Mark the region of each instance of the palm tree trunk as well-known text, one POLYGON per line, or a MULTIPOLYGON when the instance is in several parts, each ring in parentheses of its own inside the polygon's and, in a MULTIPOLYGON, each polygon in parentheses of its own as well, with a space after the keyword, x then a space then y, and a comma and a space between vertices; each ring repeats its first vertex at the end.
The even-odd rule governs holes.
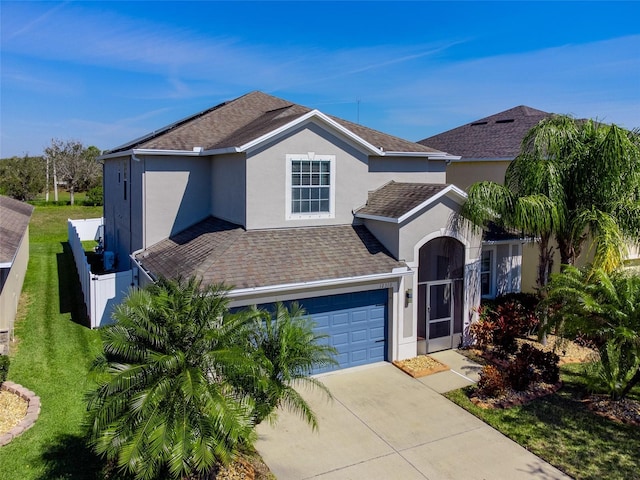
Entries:
POLYGON ((553 264, 553 247, 549 246, 550 235, 544 233, 539 240, 539 259, 537 285, 539 289, 543 289, 548 284, 553 264))
POLYGON ((631 390, 634 386, 640 382, 640 368, 638 368, 635 373, 634 375, 621 392, 619 398, 620 399, 624 398, 631 390))

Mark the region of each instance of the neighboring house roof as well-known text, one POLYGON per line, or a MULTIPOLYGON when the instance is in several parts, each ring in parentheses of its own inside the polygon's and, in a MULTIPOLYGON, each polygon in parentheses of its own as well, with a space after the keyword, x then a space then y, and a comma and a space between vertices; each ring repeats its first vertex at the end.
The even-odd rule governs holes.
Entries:
POLYGON ((163 240, 136 256, 143 268, 157 277, 162 276, 170 278, 198 275, 207 283, 224 283, 238 289, 300 284, 336 279, 343 279, 391 273, 395 268, 405 267, 404 263, 395 260, 376 238, 363 226, 296 227, 292 228, 245 231, 242 227, 213 217, 210 217, 168 239, 163 240))
POLYGON ((356 217, 363 218, 395 220, 400 222, 425 207, 445 194, 453 191, 462 198, 466 198, 466 194, 453 185, 442 184, 408 183, 391 181, 375 191, 369 193, 367 203, 355 212, 356 217))
POLYGON ((432 147, 462 157, 462 161, 476 159, 513 159, 519 154, 522 141, 528 131, 541 120, 553 114, 525 106, 519 106, 502 112, 498 113, 419 141, 418 143, 432 147))
POLYGON ((238 149, 313 113, 334 122, 377 149, 392 152, 414 152, 431 153, 442 156, 444 153, 429 147, 395 137, 336 117, 326 116, 312 109, 258 91, 254 91, 231 101, 225 102, 114 149, 105 154, 111 154, 128 151, 133 149, 149 150, 198 151, 212 151, 230 149, 238 149))
POLYGON ((0 268, 10 268, 14 260, 28 226, 34 208, 33 206, 6 196, 0 195, 0 268))

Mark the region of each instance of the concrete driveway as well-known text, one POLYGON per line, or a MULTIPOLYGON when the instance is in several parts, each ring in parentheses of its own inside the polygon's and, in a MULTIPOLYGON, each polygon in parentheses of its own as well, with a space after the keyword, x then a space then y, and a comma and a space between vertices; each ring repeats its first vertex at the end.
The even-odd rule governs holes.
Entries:
POLYGON ((570 479, 559 471, 437 393, 468 384, 476 374, 471 364, 454 352, 442 352, 454 370, 415 380, 387 362, 325 375, 320 378, 334 395, 333 401, 328 401, 317 392, 302 391, 319 418, 319 431, 314 432, 298 417, 287 412, 280 413, 275 427, 264 425, 259 426, 259 439, 256 446, 273 473, 281 480, 321 479, 325 480, 362 479, 427 479, 431 480, 450 479, 471 480, 570 479))

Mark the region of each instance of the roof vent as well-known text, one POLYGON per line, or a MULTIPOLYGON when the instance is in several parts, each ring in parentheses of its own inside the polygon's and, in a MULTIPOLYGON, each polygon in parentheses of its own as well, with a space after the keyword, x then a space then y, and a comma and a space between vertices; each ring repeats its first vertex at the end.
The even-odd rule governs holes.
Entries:
POLYGON ((474 126, 485 125, 489 122, 485 121, 481 121, 483 122, 477 122, 471 123, 471 126, 474 126))
POLYGON ((498 124, 509 123, 513 123, 514 121, 514 119, 505 119, 501 120, 496 120, 495 123, 498 124))

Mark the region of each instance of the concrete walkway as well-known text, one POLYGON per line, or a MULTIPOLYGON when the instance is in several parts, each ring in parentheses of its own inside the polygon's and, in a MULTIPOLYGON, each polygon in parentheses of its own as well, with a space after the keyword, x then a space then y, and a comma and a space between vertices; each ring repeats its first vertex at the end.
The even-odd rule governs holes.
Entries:
POLYGON ((479 367, 455 352, 449 351, 431 355, 453 369, 415 380, 387 362, 326 375, 319 377, 334 395, 333 401, 329 401, 317 392, 305 390, 302 394, 312 406, 318 418, 319 431, 314 432, 298 417, 287 412, 280 413, 275 427, 260 425, 256 447, 278 480, 320 479, 324 480, 371 479, 428 480, 459 479, 514 480, 525 479, 548 480, 570 478, 451 402, 438 393, 468 385, 477 379, 479 367))

